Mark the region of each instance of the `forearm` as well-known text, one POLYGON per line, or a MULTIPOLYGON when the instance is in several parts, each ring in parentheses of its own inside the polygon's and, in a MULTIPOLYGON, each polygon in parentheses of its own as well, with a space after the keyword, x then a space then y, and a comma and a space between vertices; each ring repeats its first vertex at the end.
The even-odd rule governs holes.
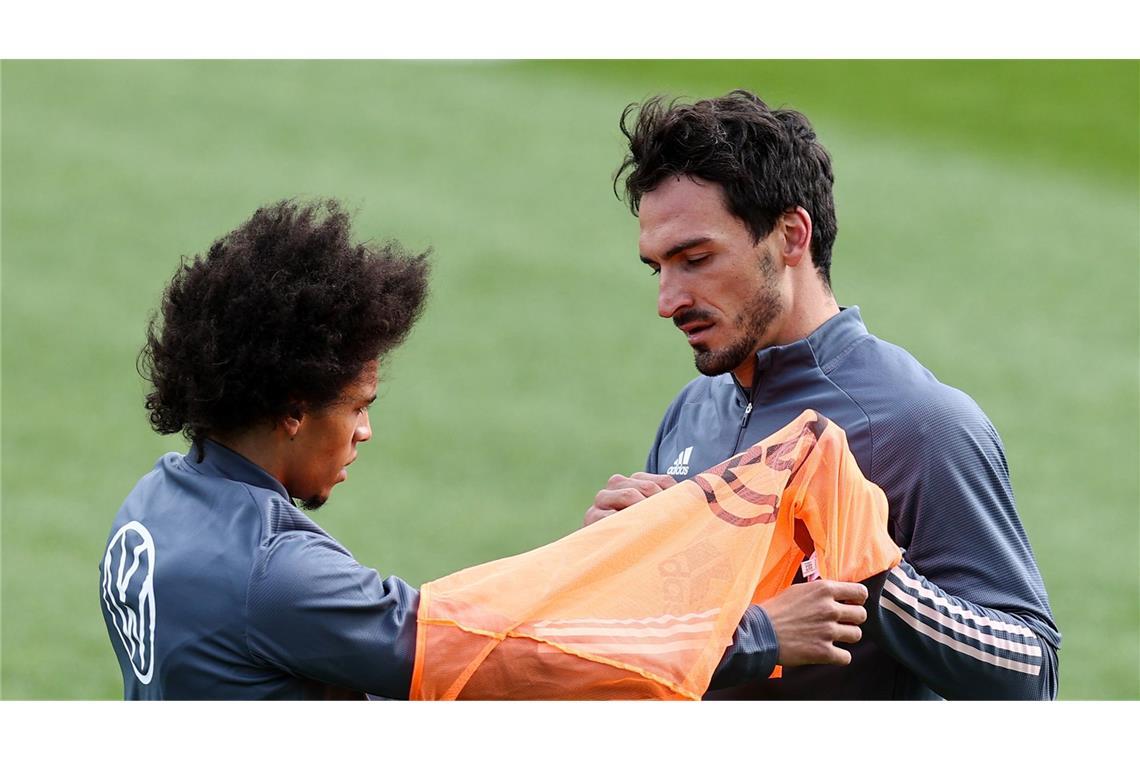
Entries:
POLYGON ((1036 618, 981 606, 945 593, 905 562, 882 577, 882 583, 870 589, 874 603, 869 603, 866 633, 940 695, 949 699, 1055 699, 1058 685, 1057 647, 1046 638, 1047 627, 1036 618))
POLYGON ((758 605, 750 605, 734 634, 732 643, 726 650, 712 677, 709 689, 724 689, 749 681, 768 677, 776 666, 779 652, 775 631, 766 613, 758 605))

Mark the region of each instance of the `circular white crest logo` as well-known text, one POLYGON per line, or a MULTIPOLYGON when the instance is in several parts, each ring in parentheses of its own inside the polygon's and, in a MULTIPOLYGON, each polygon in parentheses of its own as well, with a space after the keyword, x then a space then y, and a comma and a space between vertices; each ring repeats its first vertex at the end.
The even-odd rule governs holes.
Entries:
POLYGON ((137 677, 142 684, 148 684, 153 676, 154 665, 155 609, 154 585, 155 545, 149 532, 140 522, 131 521, 120 528, 109 542, 103 565, 103 600, 137 677))

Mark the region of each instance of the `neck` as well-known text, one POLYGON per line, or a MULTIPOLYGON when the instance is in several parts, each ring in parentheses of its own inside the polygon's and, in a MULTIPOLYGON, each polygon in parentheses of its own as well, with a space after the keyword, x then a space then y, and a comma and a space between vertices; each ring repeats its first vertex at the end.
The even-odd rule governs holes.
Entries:
POLYGON ((772 338, 757 349, 778 345, 787 345, 807 337, 839 312, 838 304, 829 289, 817 299, 813 298, 801 308, 790 311, 779 330, 772 338))
POLYGON ((237 433, 209 435, 211 439, 237 453, 262 468, 280 483, 284 482, 284 467, 276 437, 260 428, 237 433))

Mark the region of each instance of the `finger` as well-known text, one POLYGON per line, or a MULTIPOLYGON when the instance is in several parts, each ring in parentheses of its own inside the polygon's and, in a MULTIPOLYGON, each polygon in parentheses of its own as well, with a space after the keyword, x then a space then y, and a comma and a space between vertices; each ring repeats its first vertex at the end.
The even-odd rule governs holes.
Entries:
POLYGON ((853 625, 860 625, 866 621, 867 617, 867 613, 865 608, 858 605, 847 603, 837 604, 836 619, 839 623, 853 625))
POLYGON ((610 475, 610 480, 605 481, 605 487, 602 491, 619 491, 625 488, 631 488, 642 492, 646 496, 652 496, 663 489, 655 481, 636 476, 644 473, 635 473, 629 476, 617 474, 610 475))
POLYGON ((625 482, 629 480, 629 477, 616 472, 615 474, 611 475, 606 484, 606 488, 612 490, 617 488, 624 487, 625 482))
POLYGON ((623 490, 628 489, 637 491, 644 497, 652 496, 658 493, 662 492, 662 488, 652 481, 638 480, 630 478, 619 484, 609 490, 623 490))
POLYGON ((850 664, 851 660, 851 653, 840 648, 832 646, 829 653, 827 664, 843 666, 850 664))
POLYGON ((629 478, 636 480, 643 480, 653 482, 663 490, 677 484, 677 482, 672 476, 642 472, 635 472, 629 478))
POLYGON ((616 514, 616 510, 610 510, 600 509, 592 505, 586 512, 583 523, 583 527, 588 526, 605 518, 611 515, 616 514))
POLYGON ((634 488, 623 488, 614 490, 606 489, 599 491, 595 497, 593 506, 605 510, 620 510, 644 500, 646 497, 638 490, 634 488))
POLYGON ((861 584, 835 581, 830 581, 828 589, 833 599, 837 601, 862 605, 868 599, 868 591, 866 587, 861 584))
POLYGON ((615 476, 611 478, 607 484, 606 490, 634 489, 638 491, 646 497, 654 495, 664 490, 669 485, 662 485, 657 480, 645 478, 638 478, 642 473, 636 473, 628 478, 615 476))
POLYGON ((652 496, 663 491, 664 487, 654 481, 630 479, 629 483, 630 487, 636 488, 646 497, 652 496))
POLYGON ((862 632, 859 627, 852 625, 841 625, 836 628, 834 636, 834 641, 852 644, 856 643, 861 640, 862 632))

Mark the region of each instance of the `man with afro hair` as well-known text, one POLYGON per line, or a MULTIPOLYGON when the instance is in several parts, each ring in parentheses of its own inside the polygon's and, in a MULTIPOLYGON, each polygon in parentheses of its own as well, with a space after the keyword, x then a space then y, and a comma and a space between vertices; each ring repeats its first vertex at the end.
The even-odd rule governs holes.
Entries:
POLYGON ((240 227, 213 243, 206 254, 182 262, 166 290, 140 356, 140 370, 153 386, 145 401, 153 429, 162 434, 181 432, 192 443, 188 454, 167 453, 138 483, 117 514, 101 569, 102 610, 123 674, 126 699, 362 697, 365 692, 406 697, 414 650, 417 591, 396 577, 381 579, 293 505, 313 510, 325 502, 357 456, 357 445, 370 439, 369 406, 376 397, 378 359, 405 339, 422 310, 428 288, 428 254, 409 255, 393 242, 382 246, 352 242, 349 216, 334 200, 306 204, 285 201, 258 210, 240 227))

